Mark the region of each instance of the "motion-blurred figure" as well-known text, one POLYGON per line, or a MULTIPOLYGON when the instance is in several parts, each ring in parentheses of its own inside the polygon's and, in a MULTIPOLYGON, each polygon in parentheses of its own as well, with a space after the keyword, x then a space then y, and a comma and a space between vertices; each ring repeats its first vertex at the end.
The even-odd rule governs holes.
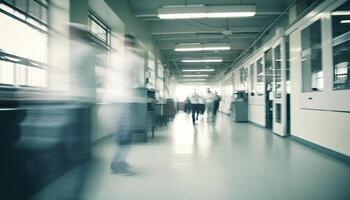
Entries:
POLYGON ((214 116, 215 118, 218 111, 220 104, 221 98, 217 93, 215 90, 215 94, 214 107, 214 116))
POLYGON ((191 110, 191 101, 189 97, 190 96, 187 96, 184 102, 184 109, 185 113, 189 114, 191 110))
MULTIPOLYGON (((49 96, 53 96, 49 98, 57 99, 59 94, 65 103, 61 104, 42 105, 37 109, 41 114, 36 118, 39 118, 38 123, 43 123, 46 121, 54 121, 62 125, 50 127, 56 132, 59 139, 64 145, 63 154, 63 158, 55 158, 58 159, 64 159, 68 169, 74 167, 79 166, 85 161, 89 160, 91 156, 92 108, 96 102, 96 81, 95 68, 98 62, 97 55, 101 52, 101 48, 94 41, 87 25, 72 23, 69 24, 70 60, 70 76, 69 83, 70 87, 68 95, 59 92, 49 96), (55 117, 48 115, 53 112, 57 112, 55 117)), ((83 198, 82 195, 89 177, 88 170, 79 168, 71 176, 69 180, 64 186, 62 194, 57 198, 64 200, 78 200, 83 198)))
POLYGON ((212 93, 208 87, 207 92, 207 93, 205 97, 206 101, 206 105, 204 106, 206 106, 207 116, 207 120, 208 122, 212 122, 214 119, 214 108, 215 94, 213 92, 212 93))
POLYGON ((191 103, 192 115, 192 119, 193 125, 195 125, 195 121, 198 120, 199 110, 199 98, 200 98, 199 94, 195 91, 194 92, 191 96, 191 103))
POLYGON ((116 107, 114 109, 115 114, 113 119, 116 124, 115 131, 115 139, 117 144, 119 148, 115 154, 111 163, 111 172, 115 174, 132 175, 133 173, 130 169, 130 167, 126 160, 130 150, 132 122, 133 118, 132 114, 130 110, 130 104, 140 102, 147 100, 138 97, 134 89, 138 85, 137 80, 137 70, 141 64, 142 66, 143 58, 139 56, 139 50, 137 41, 135 37, 131 35, 125 35, 125 45, 126 49, 125 54, 125 62, 124 66, 115 66, 118 68, 117 71, 120 78, 117 85, 115 89, 115 99, 114 99, 116 107))
POLYGON ((204 114, 205 110, 205 97, 201 94, 199 97, 199 101, 198 99, 199 103, 199 112, 202 116, 204 114))

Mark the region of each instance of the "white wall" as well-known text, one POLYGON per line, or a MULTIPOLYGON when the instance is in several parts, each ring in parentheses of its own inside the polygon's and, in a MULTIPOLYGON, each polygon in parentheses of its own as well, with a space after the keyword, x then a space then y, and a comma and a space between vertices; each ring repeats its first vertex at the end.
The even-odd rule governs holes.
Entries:
MULTIPOLYGON (((346 1, 344 0, 335 1, 333 0, 326 0, 302 19, 295 23, 290 28, 285 31, 285 34, 291 34, 290 41, 291 93, 291 135, 301 138, 310 142, 327 148, 348 156, 350 156, 350 147, 349 143, 350 139, 350 90, 334 91, 332 88, 333 67, 332 58, 332 45, 330 17, 330 10, 346 1), (301 48, 300 33, 300 29, 313 21, 315 17, 322 17, 323 22, 323 66, 325 79, 324 91, 304 93, 301 92, 301 61, 300 54, 301 48)), ((240 82, 239 69, 249 65, 259 59, 279 38, 276 37, 269 40, 261 48, 257 50, 240 64, 226 76, 233 76, 233 86, 234 90, 242 90, 243 88, 240 82)), ((249 121, 265 126, 265 96, 255 96, 249 96, 249 121)))
MULTIPOLYGON (((300 55, 301 53, 301 37, 300 30, 309 24, 306 23, 291 34, 290 38, 291 50, 291 134, 298 137, 311 142, 346 155, 350 157, 350 144, 349 146, 350 136, 349 124, 350 122, 350 114, 343 111, 349 111, 350 103, 350 90, 338 91, 333 91, 332 86, 332 57, 331 44, 326 42, 331 40, 326 29, 322 32, 324 40, 322 45, 323 57, 323 67, 325 79, 324 82, 324 91, 320 92, 314 92, 302 93, 301 90, 301 70, 302 68, 300 55)), ((327 26, 327 18, 324 18, 323 25, 327 26)), ((324 16, 325 12, 318 17, 324 16)), ((310 21, 311 19, 306 20, 310 21)))

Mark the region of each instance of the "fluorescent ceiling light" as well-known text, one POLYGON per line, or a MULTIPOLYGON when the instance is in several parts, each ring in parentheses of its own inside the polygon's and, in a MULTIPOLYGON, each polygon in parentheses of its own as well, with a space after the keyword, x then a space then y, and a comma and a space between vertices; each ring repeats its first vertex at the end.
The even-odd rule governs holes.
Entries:
POLYGON ((182 62, 187 63, 203 62, 223 62, 223 60, 221 59, 184 59, 186 60, 182 60, 182 62))
POLYGON ((181 71, 186 72, 211 72, 216 70, 214 69, 184 69, 181 71))
POLYGON ((175 48, 175 51, 183 52, 186 51, 214 51, 225 50, 229 50, 232 48, 228 46, 218 46, 216 47, 183 47, 175 48))
POLYGON ((190 19, 199 18, 205 18, 206 16, 206 14, 204 13, 192 13, 188 14, 158 14, 158 17, 161 19, 185 19, 192 18, 190 19))
POLYGON ((246 17, 255 16, 256 12, 256 5, 242 5, 220 6, 215 6, 193 5, 183 5, 181 6, 169 6, 163 7, 158 9, 158 17, 161 19, 176 19, 199 18, 219 18, 240 17, 246 17))
POLYGON ((183 75, 183 77, 207 77, 210 75, 206 74, 197 74, 193 75, 183 75))
POLYGON ((341 20, 340 23, 344 24, 345 23, 350 23, 350 20, 341 20))
POLYGON ((335 11, 330 14, 333 16, 339 16, 350 15, 350 11, 335 11))
POLYGON ((210 18, 221 18, 238 17, 250 17, 255 16, 256 12, 255 11, 253 12, 235 12, 219 13, 207 13, 207 17, 210 18))
POLYGON ((231 48, 230 44, 224 43, 218 43, 202 44, 184 43, 183 44, 179 44, 175 46, 175 51, 207 51, 224 50, 230 50, 231 48))

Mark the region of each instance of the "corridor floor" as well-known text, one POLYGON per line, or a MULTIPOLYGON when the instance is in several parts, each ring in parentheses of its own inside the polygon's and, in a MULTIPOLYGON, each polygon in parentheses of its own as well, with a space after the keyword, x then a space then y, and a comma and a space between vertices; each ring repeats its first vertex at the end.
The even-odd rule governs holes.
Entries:
POLYGON ((196 126, 192 125, 190 115, 179 113, 174 120, 167 128, 161 128, 156 131, 156 136, 147 143, 137 142, 133 145, 128 160, 137 174, 130 176, 114 175, 110 173, 109 166, 115 147, 112 139, 106 140, 98 144, 94 149, 93 159, 69 172, 47 187, 33 198, 33 200, 75 199, 74 195, 87 200, 235 200, 291 200, 327 200, 350 199, 350 166, 345 163, 293 141, 276 136, 266 129, 243 123, 233 123, 228 116, 220 114, 215 124, 210 124, 200 117, 199 122, 196 126))

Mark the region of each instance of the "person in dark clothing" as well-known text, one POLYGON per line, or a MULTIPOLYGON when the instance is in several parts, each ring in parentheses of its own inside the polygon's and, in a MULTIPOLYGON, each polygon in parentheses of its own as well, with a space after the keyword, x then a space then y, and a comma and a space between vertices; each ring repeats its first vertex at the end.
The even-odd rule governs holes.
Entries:
POLYGON ((191 111, 191 101, 189 97, 187 95, 187 97, 184 102, 184 109, 185 113, 189 114, 191 111))
POLYGON ((214 116, 216 116, 218 109, 220 104, 221 98, 217 93, 215 90, 215 94, 214 107, 214 116))
POLYGON ((198 120, 198 116, 200 111, 199 110, 199 96, 197 92, 196 94, 196 90, 191 96, 191 103, 192 115, 192 119, 193 125, 195 125, 195 121, 198 120))
POLYGON ((199 96, 199 114, 203 115, 205 111, 205 100, 203 96, 199 96))

